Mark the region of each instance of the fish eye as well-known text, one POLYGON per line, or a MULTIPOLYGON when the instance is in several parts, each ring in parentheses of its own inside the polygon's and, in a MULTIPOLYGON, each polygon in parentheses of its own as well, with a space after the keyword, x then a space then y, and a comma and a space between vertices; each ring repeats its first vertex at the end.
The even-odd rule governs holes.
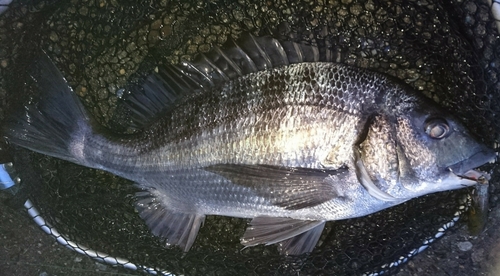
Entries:
POLYGON ((441 118, 431 118, 426 120, 425 125, 425 131, 427 135, 434 139, 440 139, 444 138, 449 134, 450 130, 450 129, 449 125, 447 121, 441 118))

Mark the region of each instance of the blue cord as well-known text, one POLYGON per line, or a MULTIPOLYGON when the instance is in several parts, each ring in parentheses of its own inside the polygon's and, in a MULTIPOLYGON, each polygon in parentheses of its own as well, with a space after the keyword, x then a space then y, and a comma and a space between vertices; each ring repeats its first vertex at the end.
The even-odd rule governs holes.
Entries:
POLYGON ((9 174, 6 169, 6 164, 1 164, 0 167, 0 190, 8 189, 15 185, 15 182, 14 182, 9 174))

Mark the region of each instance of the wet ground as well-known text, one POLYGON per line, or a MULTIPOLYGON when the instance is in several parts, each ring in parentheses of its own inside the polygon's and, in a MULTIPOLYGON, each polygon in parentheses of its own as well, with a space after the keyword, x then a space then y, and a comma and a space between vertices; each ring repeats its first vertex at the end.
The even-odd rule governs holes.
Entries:
MULTIPOLYGON (((44 276, 67 275, 83 276, 98 275, 146 275, 132 271, 116 268, 96 262, 89 258, 72 251, 60 245, 50 236, 46 234, 33 222, 24 209, 15 210, 6 205, 8 195, 0 192, 0 267, 1 275, 22 275, 44 276)), ((488 225, 485 231, 478 237, 472 237, 468 235, 466 226, 461 225, 432 245, 429 249, 418 255, 407 264, 397 275, 405 276, 424 275, 444 275, 462 276, 486 275, 491 276, 500 275, 500 227, 500 207, 490 211, 488 225)))

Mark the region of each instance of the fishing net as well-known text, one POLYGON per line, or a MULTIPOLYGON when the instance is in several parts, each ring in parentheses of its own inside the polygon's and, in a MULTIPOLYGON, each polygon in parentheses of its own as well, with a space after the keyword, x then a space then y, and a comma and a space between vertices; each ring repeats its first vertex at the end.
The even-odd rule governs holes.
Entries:
MULTIPOLYGON (((450 110, 487 144, 493 145, 500 133, 500 80, 500 43, 498 37, 499 20, 495 20, 491 9, 500 3, 483 1, 296 1, 292 0, 274 1, 243 0, 237 1, 106 1, 102 0, 40 1, 14 1, 0 17, 0 120, 19 109, 38 94, 27 73, 30 64, 44 52, 52 58, 88 109, 100 123, 117 132, 131 132, 126 107, 121 103, 129 85, 139 83, 149 74, 164 64, 188 60, 246 32, 259 36, 269 34, 277 38, 312 44, 329 48, 338 62, 369 69, 397 77, 450 110)), ((10 150, 21 181, 21 189, 13 200, 20 202, 30 199, 34 205, 27 205, 44 229, 72 249, 111 264, 152 273, 171 273, 175 275, 294 275, 300 272, 304 275, 342 275, 394 273, 410 258, 424 249, 462 218, 470 202, 470 189, 426 196, 363 218, 328 223, 317 247, 310 255, 299 257, 281 257, 274 246, 259 246, 242 250, 239 240, 248 222, 243 219, 208 216, 192 249, 186 254, 175 248, 166 248, 162 242, 151 234, 133 208, 135 189, 130 182, 101 171, 93 170, 11 146, 10 150)), ((493 178, 490 205, 496 207, 500 191, 493 178)))

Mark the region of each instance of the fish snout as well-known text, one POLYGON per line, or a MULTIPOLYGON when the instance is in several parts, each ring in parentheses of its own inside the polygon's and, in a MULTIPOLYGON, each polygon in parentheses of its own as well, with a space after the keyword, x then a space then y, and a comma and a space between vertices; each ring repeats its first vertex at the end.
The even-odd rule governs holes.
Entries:
MULTIPOLYGON (((448 167, 447 169, 457 175, 466 178, 470 179, 479 180, 482 176, 486 177, 487 174, 472 170, 483 165, 487 163, 495 161, 496 157, 496 152, 491 149, 484 147, 483 146, 480 150, 468 158, 463 160, 448 167)), ((489 174, 486 178, 489 179, 489 174)))

